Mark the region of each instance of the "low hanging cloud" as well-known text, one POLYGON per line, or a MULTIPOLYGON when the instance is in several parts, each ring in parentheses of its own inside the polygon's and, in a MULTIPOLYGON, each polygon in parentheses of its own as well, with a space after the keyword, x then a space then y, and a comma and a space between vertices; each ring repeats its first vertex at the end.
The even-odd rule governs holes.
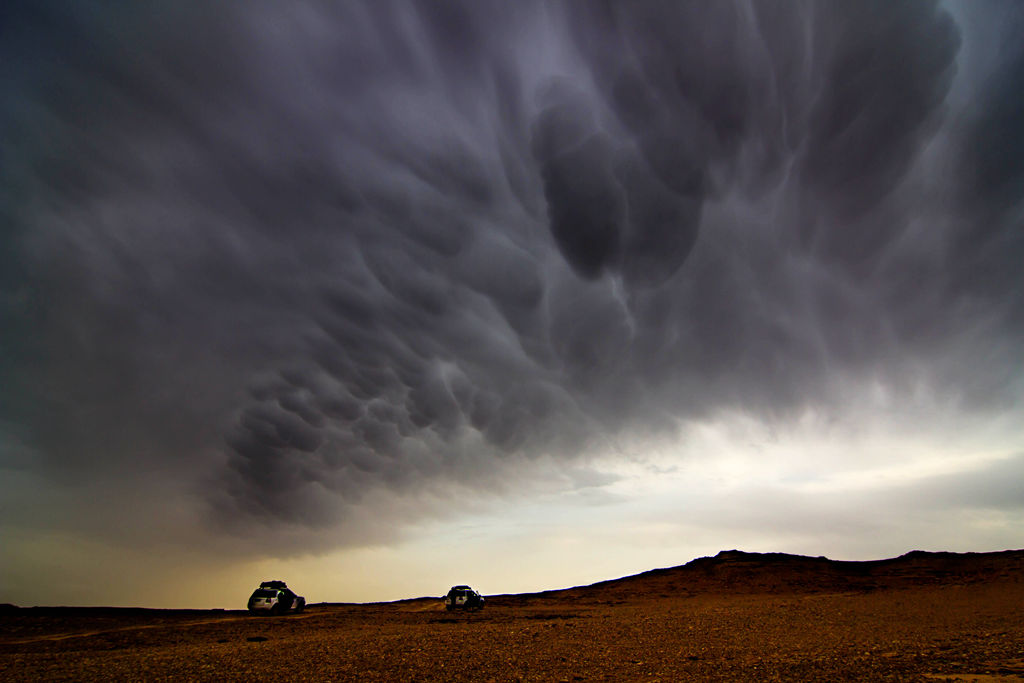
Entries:
POLYGON ((1024 162, 1015 145, 1023 118, 1024 53, 1011 39, 1021 22, 1016 6, 964 3, 950 12, 937 3, 531 3, 477 2, 249 3, 144 9, 130 2, 96 7, 35 3, 10 10, 1 50, 2 99, 0 307, 4 320, 0 438, 20 455, 3 464, 59 484, 123 478, 127 487, 165 476, 189 489, 216 528, 323 529, 323 545, 359 537, 336 531, 373 517, 384 529, 436 511, 445 495, 498 496, 524 487, 553 462, 576 469, 594 444, 734 409, 772 420, 811 404, 843 409, 831 388, 837 375, 878 374, 897 395, 921 380, 982 413, 1019 402, 1024 305, 1019 275, 1024 162), (392 508, 374 503, 377 493, 407 501, 392 508))

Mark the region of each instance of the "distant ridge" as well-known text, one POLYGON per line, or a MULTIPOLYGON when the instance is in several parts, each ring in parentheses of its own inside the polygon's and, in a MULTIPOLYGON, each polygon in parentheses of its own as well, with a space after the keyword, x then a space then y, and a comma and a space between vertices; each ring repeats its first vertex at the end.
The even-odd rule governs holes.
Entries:
MULTIPOLYGON (((535 598, 582 598, 604 603, 620 603, 628 600, 727 593, 742 594, 776 593, 781 594, 857 592, 925 586, 949 586, 996 582, 1024 583, 1024 549, 980 553, 931 552, 915 550, 894 558, 865 561, 844 561, 782 553, 755 553, 725 549, 714 556, 697 558, 684 565, 650 570, 637 574, 581 586, 528 593, 487 595, 488 604, 516 606, 535 598)), ((14 604, 0 604, 0 617, 17 613, 44 616, 65 616, 75 614, 124 618, 154 614, 173 615, 184 618, 213 613, 220 615, 244 614, 246 610, 82 606, 74 607, 50 606, 20 607, 14 604)), ((441 605, 436 595, 382 602, 361 603, 345 602, 310 602, 310 607, 427 603, 441 605)))
POLYGON ((916 550, 894 558, 868 561, 842 561, 781 553, 750 553, 737 550, 724 550, 712 557, 701 557, 681 566, 650 570, 639 574, 566 589, 502 596, 506 598, 523 598, 572 594, 582 597, 614 598, 641 595, 660 596, 714 592, 758 593, 768 592, 828 592, 861 591, 928 585, 963 584, 993 581, 1024 581, 1024 550, 978 553, 929 552, 916 550))

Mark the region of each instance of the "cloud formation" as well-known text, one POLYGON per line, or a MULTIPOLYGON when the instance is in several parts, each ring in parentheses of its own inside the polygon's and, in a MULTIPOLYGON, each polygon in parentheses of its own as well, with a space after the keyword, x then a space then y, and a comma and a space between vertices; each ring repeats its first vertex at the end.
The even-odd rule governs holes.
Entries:
POLYGON ((886 390, 908 399, 921 390, 950 394, 965 411, 1006 409, 1021 399, 1024 298, 1017 272, 1024 253, 1021 225, 1024 51, 1010 41, 1021 12, 1003 4, 945 7, 933 2, 698 3, 304 2, 292 7, 249 2, 167 8, 30 3, 10 9, 1 50, 3 149, 0 153, 0 284, 3 466, 69 487, 113 480, 146 487, 166 477, 194 497, 206 523, 225 530, 256 526, 271 534, 311 529, 323 546, 376 534, 445 507, 440 501, 526 490, 551 466, 585 467, 588 451, 623 436, 673 431, 681 423, 732 409, 772 421, 814 406, 842 410, 844 377, 876 377, 886 390))

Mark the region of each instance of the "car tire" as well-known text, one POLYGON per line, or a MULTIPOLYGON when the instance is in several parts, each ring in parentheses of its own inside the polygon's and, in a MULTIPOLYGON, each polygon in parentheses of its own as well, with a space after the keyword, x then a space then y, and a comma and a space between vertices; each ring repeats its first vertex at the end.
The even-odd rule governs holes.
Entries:
POLYGON ((299 597, 296 601, 295 614, 299 614, 303 612, 305 607, 305 598, 299 597))

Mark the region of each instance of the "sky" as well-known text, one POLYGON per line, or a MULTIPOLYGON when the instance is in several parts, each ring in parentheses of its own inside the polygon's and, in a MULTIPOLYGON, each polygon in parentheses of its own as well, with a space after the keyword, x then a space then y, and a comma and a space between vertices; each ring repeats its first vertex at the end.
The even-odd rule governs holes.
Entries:
POLYGON ((459 582, 490 594, 568 587, 678 564, 728 548, 868 561, 919 549, 982 552, 1024 547, 1024 42, 1024 8, 1013 2, 774 1, 698 2, 311 1, 165 2, 28 0, 3 4, 0 20, 0 604, 240 608, 260 580, 282 579, 311 602, 388 600, 442 593, 459 582))

